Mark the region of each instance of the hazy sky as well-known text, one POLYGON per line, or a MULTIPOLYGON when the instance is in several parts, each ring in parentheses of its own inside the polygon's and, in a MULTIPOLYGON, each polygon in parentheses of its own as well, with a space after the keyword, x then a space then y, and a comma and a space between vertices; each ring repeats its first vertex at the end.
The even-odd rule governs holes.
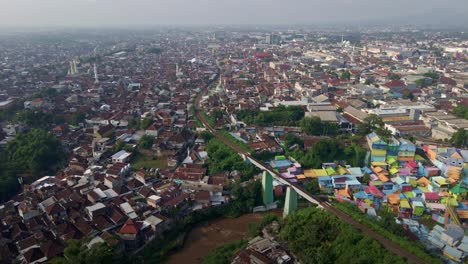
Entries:
POLYGON ((464 26, 468 26, 468 0, 0 0, 0 27, 47 26, 123 26, 175 24, 324 24, 372 22, 428 24, 460 24, 464 26))

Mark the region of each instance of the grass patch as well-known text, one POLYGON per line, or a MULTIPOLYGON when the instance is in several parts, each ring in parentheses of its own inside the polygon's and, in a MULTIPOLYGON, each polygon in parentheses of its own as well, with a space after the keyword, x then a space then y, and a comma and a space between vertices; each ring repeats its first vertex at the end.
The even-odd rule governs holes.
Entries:
POLYGON ((136 153, 131 162, 132 167, 137 170, 144 168, 158 168, 162 170, 166 169, 167 167, 167 159, 163 157, 159 158, 149 156, 141 154, 142 153, 136 153))
POLYGON ((198 128, 202 128, 204 127, 203 124, 199 118, 198 117, 194 106, 193 103, 190 107, 190 110, 193 116, 196 123, 196 127, 198 128))
POLYGON ((226 130, 219 130, 220 135, 221 134, 227 139, 233 143, 237 145, 246 151, 250 153, 254 152, 254 150, 248 144, 241 141, 240 141, 234 137, 226 130))
POLYGON ((397 244, 408 251, 422 259, 427 263, 441 263, 437 256, 426 252, 424 245, 417 241, 410 241, 405 235, 401 235, 402 231, 397 229, 401 228, 401 226, 397 227, 395 226, 399 224, 394 223, 386 222, 382 220, 372 219, 367 216, 360 211, 354 204, 340 203, 334 203, 334 206, 344 212, 350 216, 354 219, 365 225, 384 236, 388 239, 397 244), (394 234, 398 232, 401 234, 394 234))
POLYGON ((240 241, 236 241, 222 245, 211 251, 208 255, 203 258, 203 264, 230 264, 233 258, 237 251, 247 246, 247 241, 243 240, 238 240, 240 241))

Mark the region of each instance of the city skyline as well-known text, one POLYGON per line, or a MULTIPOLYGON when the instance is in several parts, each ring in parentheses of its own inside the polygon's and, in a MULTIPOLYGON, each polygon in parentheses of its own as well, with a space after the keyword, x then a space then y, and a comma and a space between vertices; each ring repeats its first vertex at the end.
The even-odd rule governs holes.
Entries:
POLYGON ((41 1, 23 0, 16 1, 2 0, 2 7, 0 11, 0 27, 6 28, 15 27, 130 27, 164 25, 225 25, 229 24, 244 25, 252 24, 265 25, 281 24, 290 25, 306 24, 329 25, 347 24, 354 25, 366 25, 373 24, 396 25, 409 24, 413 25, 464 26, 468 21, 464 14, 468 13, 468 2, 462 0, 434 1, 414 0, 409 3, 403 0, 379 2, 368 0, 351 1, 347 0, 314 0, 310 1, 298 0, 284 2, 277 0, 269 1, 263 0, 249 1, 245 0, 235 1, 225 1, 203 0, 196 1, 182 0, 175 1, 123 0, 88 0, 84 1, 68 0, 45 0, 41 1))

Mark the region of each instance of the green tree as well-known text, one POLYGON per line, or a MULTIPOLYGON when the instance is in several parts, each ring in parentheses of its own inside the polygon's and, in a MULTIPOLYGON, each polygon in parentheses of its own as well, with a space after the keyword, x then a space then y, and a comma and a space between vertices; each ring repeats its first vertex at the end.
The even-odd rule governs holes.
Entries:
POLYGON ((449 141, 451 144, 457 147, 463 148, 464 147, 468 147, 468 131, 463 128, 460 128, 454 133, 449 141))
POLYGON ((23 123, 32 128, 36 128, 49 129, 51 128, 53 124, 60 124, 64 122, 63 115, 55 115, 50 113, 46 113, 42 111, 28 110, 24 110, 17 113, 16 117, 16 121, 23 123))
POLYGON ((128 121, 128 127, 130 128, 139 129, 140 127, 140 119, 138 118, 130 118, 128 121))
POLYGON ((307 133, 305 134, 320 136, 318 135, 325 136, 331 136, 339 134, 340 130, 339 126, 337 123, 333 122, 323 121, 318 117, 304 117, 300 122, 300 126, 303 132, 307 133))
POLYGON ((397 74, 393 73, 389 73, 388 76, 389 79, 392 80, 400 80, 401 78, 401 76, 397 74))
POLYGON ((310 207, 295 212, 289 215, 281 228, 280 238, 286 242, 289 248, 294 254, 298 256, 301 263, 389 263, 405 263, 404 259, 387 251, 379 243, 328 212, 317 208, 310 207))
POLYGON ((350 74, 349 70, 346 70, 342 72, 341 75, 340 79, 343 80, 350 80, 351 76, 351 72, 350 74))
POLYGON ((382 118, 374 114, 370 114, 365 118, 364 119, 362 123, 358 125, 357 129, 357 133, 361 135, 366 135, 374 131, 379 128, 382 128, 384 124, 382 118))
POLYGON ((86 117, 84 113, 80 111, 77 111, 73 113, 71 117, 71 124, 75 125, 75 126, 81 123, 84 123, 86 117))
POLYGON ((6 151, 6 156, 7 162, 10 162, 18 171, 31 173, 35 176, 43 176, 43 174, 54 173, 59 169, 65 160, 65 154, 59 140, 50 133, 44 130, 38 129, 34 129, 29 132, 18 134, 15 139, 8 143, 6 151))
POLYGON ((434 80, 436 80, 440 77, 439 76, 436 72, 426 72, 428 73, 424 73, 423 76, 430 78, 434 80))
POLYGON ((204 142, 209 142, 213 137, 213 136, 210 132, 205 130, 206 131, 202 131, 200 134, 200 137, 204 140, 206 141, 204 142))
POLYGON ((410 92, 405 92, 403 95, 403 99, 408 99, 412 101, 416 98, 415 97, 413 93, 409 91, 410 92))
POLYGON ((154 137, 150 135, 143 135, 138 144, 138 147, 144 149, 151 149, 152 145, 153 145, 154 137))
POLYGON ((459 117, 463 118, 468 119, 468 106, 463 105, 459 105, 459 106, 453 108, 452 110, 453 114, 459 117))
POLYGON ((364 174, 361 181, 363 184, 367 184, 369 183, 371 179, 369 173, 364 173, 364 174))
POLYGON ((140 123, 140 129, 143 129, 144 130, 148 128, 153 123, 153 119, 151 118, 144 118, 140 123))
POLYGON ((310 193, 314 195, 319 194, 320 194, 320 188, 318 182, 319 181, 315 178, 314 178, 306 182, 304 186, 306 190, 310 193))
POLYGON ((415 84, 423 88, 428 87, 430 83, 427 82, 426 79, 419 79, 415 81, 415 84))
POLYGON ((3 162, 0 162, 0 202, 4 202, 8 200, 19 191, 20 185, 17 176, 17 171, 15 166, 10 162, 8 162, 5 152, 0 152, 0 160, 3 162))
POLYGON ((254 165, 248 164, 235 152, 218 139, 214 138, 207 143, 206 150, 210 158, 207 163, 209 172, 212 174, 228 172, 237 171, 241 172, 242 176, 242 180, 248 180, 254 176, 259 171, 254 165))
POLYGON ((322 122, 320 118, 318 117, 304 117, 300 122, 300 126, 303 132, 304 132, 310 135, 321 135, 323 130, 322 126, 322 122))
POLYGON ((288 149, 292 146, 296 144, 303 148, 304 144, 304 140, 298 136, 294 134, 290 133, 287 133, 284 138, 284 146, 287 150, 288 149))
POLYGON ((205 264, 229 264, 231 263, 235 253, 239 250, 243 248, 247 245, 247 241, 241 240, 239 240, 222 245, 209 252, 203 259, 202 263, 205 264))
POLYGON ((95 244, 90 248, 87 247, 87 244, 77 240, 72 239, 67 241, 67 246, 64 250, 64 257, 60 257, 52 259, 51 264, 83 264, 92 263, 101 264, 124 263, 128 263, 130 262, 125 253, 118 253, 111 247, 106 244, 108 243, 99 243, 95 244))

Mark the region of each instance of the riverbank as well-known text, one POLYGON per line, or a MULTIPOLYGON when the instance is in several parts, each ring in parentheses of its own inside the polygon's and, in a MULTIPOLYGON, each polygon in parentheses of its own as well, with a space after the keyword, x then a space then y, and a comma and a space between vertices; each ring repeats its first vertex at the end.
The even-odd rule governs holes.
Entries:
MULTIPOLYGON (((248 236, 249 225, 252 223, 257 223, 261 221, 265 213, 252 213, 250 214, 245 214, 237 218, 224 218, 211 220, 201 224, 192 229, 187 236, 183 247, 178 251, 171 255, 166 263, 168 264, 189 263, 202 263, 202 259, 212 250, 224 244, 247 238, 248 236)), ((281 209, 269 212, 281 216, 281 209)))

